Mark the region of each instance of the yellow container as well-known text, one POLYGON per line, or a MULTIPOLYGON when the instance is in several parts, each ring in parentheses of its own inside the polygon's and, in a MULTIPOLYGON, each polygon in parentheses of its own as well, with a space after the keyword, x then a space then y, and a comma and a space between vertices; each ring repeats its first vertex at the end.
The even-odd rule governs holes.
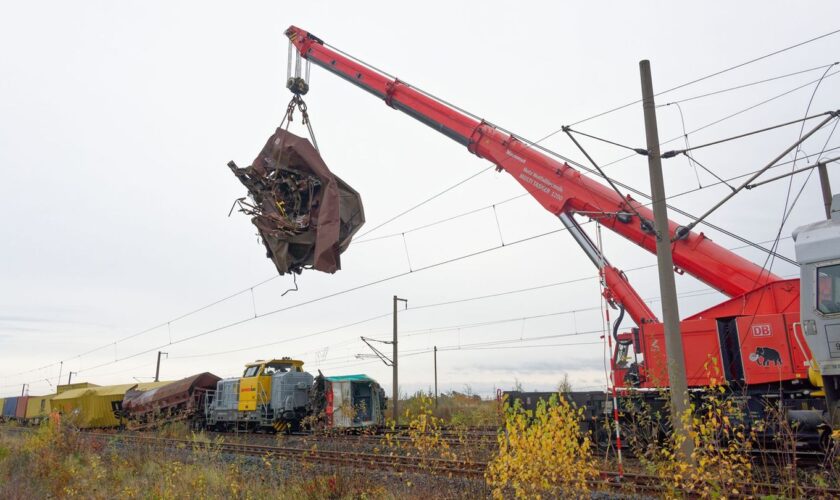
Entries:
POLYGON ((50 400, 56 395, 48 395, 46 396, 31 396, 27 403, 25 417, 27 420, 47 417, 51 410, 50 400))
POLYGON ((160 382, 81 388, 67 390, 53 397, 51 401, 51 407, 62 413, 64 419, 71 421, 80 428, 118 427, 120 423, 118 416, 125 393, 130 389, 146 390, 172 383, 168 382, 160 382))

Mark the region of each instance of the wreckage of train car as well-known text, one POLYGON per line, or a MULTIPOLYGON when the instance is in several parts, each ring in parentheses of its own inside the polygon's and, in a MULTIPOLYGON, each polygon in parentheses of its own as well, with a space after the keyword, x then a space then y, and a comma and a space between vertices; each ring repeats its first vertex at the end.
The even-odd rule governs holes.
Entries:
POLYGON ((309 141, 279 128, 270 138, 251 166, 239 169, 233 161, 227 164, 249 192, 250 200, 241 197, 237 202, 241 211, 251 216, 267 250, 267 256, 271 258, 280 274, 299 273, 306 267, 333 274, 340 269, 340 255, 349 245, 352 237, 364 222, 364 212, 360 196, 356 191, 329 170, 318 152, 309 141))

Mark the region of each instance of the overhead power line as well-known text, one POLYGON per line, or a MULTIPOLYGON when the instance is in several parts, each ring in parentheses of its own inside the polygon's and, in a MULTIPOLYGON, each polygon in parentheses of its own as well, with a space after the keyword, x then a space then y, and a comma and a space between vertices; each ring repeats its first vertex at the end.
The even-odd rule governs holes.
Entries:
POLYGON ((151 327, 145 329, 100 346, 62 360, 43 366, 19 372, 4 377, 13 377, 39 371, 58 366, 62 363, 77 359, 101 350, 113 348, 114 346, 126 341, 171 324, 213 307, 245 293, 251 292, 256 288, 265 284, 279 277, 279 275, 274 275, 249 287, 214 301, 151 327))
MULTIPOLYGON (((723 69, 656 93, 655 96, 663 95, 688 86, 743 67, 768 58, 802 46, 836 34, 840 33, 840 29, 835 30, 804 41, 749 60, 723 69)), ((640 99, 617 106, 571 123, 569 126, 574 126, 591 120, 626 108, 642 102, 640 99)), ((562 131, 562 129, 558 129, 546 137, 552 136, 562 131)))
POLYGON ((828 111, 818 114, 782 123, 736 135, 680 150, 674 150, 666 152, 661 155, 662 158, 670 158, 676 155, 712 146, 766 132, 791 125, 796 124, 804 124, 804 122, 823 116, 837 114, 833 111, 828 111))
MULTIPOLYGON (((278 277, 274 276, 266 280, 212 303, 154 326, 85 352, 67 359, 66 361, 112 347, 115 343, 119 343, 168 325, 174 322, 204 310, 215 305, 252 290, 259 286, 278 277)), ((727 72, 832 35, 837 34, 840 30, 830 32, 781 49, 705 76, 665 90, 655 94, 658 96, 727 72)), ((474 178, 492 168, 491 166, 472 175, 393 217, 381 224, 362 234, 360 238, 427 203, 447 192, 474 178)), ((815 81, 795 88, 764 101, 694 130, 688 133, 693 133, 713 125, 749 110, 817 82, 815 81)), ((569 126, 573 126, 641 102, 640 99, 627 104, 596 114, 582 120, 578 120, 569 126)), ((833 64, 787 74, 744 85, 737 88, 774 80, 831 66, 838 63, 833 64)), ((413 86, 411 87, 437 100, 474 118, 478 118, 476 115, 413 86)), ((60 361, 17 373, 9 376, 16 376, 58 366, 60 361)), ((560 132, 562 128, 547 135, 535 142, 524 140, 534 146, 560 132)), ((705 221, 704 224, 741 241, 748 242, 705 221)), ((580 164, 567 159, 556 153, 545 148, 539 147, 545 151, 566 161, 580 166, 580 164)), ((602 165, 604 167, 609 166, 634 156, 630 155, 602 165)), ((383 74, 391 76, 386 72, 364 62, 360 61, 383 74)), ((332 46, 332 48, 352 59, 358 59, 332 46)), ((835 75, 836 73, 825 74, 821 80, 835 75)), ((790 263, 795 263, 782 256, 774 255, 790 263)), ((679 137, 661 143, 664 145, 679 138, 679 137)), ((692 218, 684 212, 676 210, 683 215, 692 218)), ((696 96, 685 100, 695 99, 703 96, 696 96)), ((643 195, 635 190, 629 189, 637 194, 643 195)), ((761 248, 765 253, 770 251, 767 249, 761 248)), ((714 92, 719 93, 735 88, 714 92)), ((617 182, 626 189, 629 187, 617 182)), ((668 208, 675 210, 674 206, 668 208)))
POLYGON ((369 230, 358 236, 360 239, 401 217, 411 212, 435 199, 473 179, 478 176, 494 168, 494 165, 481 170, 458 182, 450 186, 428 198, 417 204, 397 214, 369 230))
POLYGON ((658 108, 687 102, 746 88, 761 84, 770 82, 794 76, 828 68, 838 64, 838 62, 798 71, 743 84, 686 98, 681 99, 656 106, 658 108))
POLYGON ((255 315, 185 337, 139 352, 81 370, 79 372, 85 372, 126 360, 170 346, 183 343, 256 320, 262 318, 339 296, 365 288, 390 281, 401 277, 446 265, 455 262, 537 239, 560 232, 565 228, 558 229, 523 238, 509 243, 488 248, 457 257, 432 264, 406 272, 399 273, 309 300, 255 315))
MULTIPOLYGON (((400 310, 398 314, 456 304, 522 293, 598 279, 599 275, 595 274, 589 276, 500 292, 414 306, 404 310, 400 310)), ((286 339, 244 347, 200 354, 177 356, 171 356, 170 359, 194 358, 218 356, 279 345, 290 342, 337 331, 386 317, 390 317, 394 313, 388 312, 364 319, 355 321, 326 329, 286 339)), ((561 311, 541 315, 511 318, 480 323, 479 326, 512 322, 554 315, 573 314, 601 309, 601 306, 561 311)), ((474 323, 463 325, 457 325, 432 329, 425 329, 402 331, 403 336, 408 337, 433 333, 439 331, 449 331, 463 328, 467 329, 477 325, 474 323)), ((678 295, 683 298, 694 297, 708 294, 719 293, 715 290, 702 289, 689 291, 678 295)), ((631 272, 656 267, 652 265, 640 266, 624 270, 624 272, 631 272)), ((658 301, 660 297, 647 297, 646 301, 651 302, 658 301)), ((749 247, 742 246, 729 249, 733 251, 749 247)), ((323 346, 322 349, 335 347, 339 344, 323 346)))
MULTIPOLYGON (((816 84, 823 80, 837 75, 840 71, 827 74, 824 78, 812 81, 785 91, 729 114, 723 117, 707 123, 699 127, 692 130, 671 138, 660 143, 660 146, 664 146, 682 138, 686 135, 694 134, 701 131, 764 105, 803 89, 816 84)), ((608 162, 602 165, 603 169, 625 161, 636 156, 635 154, 630 154, 608 162)))

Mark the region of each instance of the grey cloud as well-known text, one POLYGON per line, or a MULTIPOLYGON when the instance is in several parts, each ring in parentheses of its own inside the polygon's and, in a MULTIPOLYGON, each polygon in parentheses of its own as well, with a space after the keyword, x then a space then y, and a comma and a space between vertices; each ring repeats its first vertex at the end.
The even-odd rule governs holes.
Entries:
POLYGON ((574 359, 552 360, 545 360, 533 362, 526 359, 515 361, 502 360, 493 363, 487 362, 481 362, 467 366, 459 367, 451 370, 460 373, 472 373, 476 371, 501 372, 508 372, 512 374, 560 373, 578 370, 588 370, 600 368, 603 362, 601 358, 572 358, 574 359))

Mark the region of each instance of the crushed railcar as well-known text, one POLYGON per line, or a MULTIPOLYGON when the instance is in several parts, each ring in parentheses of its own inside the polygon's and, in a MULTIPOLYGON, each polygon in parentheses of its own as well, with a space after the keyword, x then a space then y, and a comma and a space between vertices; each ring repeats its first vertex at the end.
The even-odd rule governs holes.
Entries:
POLYGON ((332 429, 345 429, 372 428, 384 426, 385 422, 386 397, 385 392, 375 380, 363 374, 327 377, 319 373, 312 388, 312 412, 316 426, 332 429))
POLYGON ((309 141, 279 128, 269 139, 251 166, 240 168, 232 161, 227 165, 249 192, 250 202, 244 197, 237 200, 240 210, 250 216, 261 237, 269 258, 273 261, 279 274, 294 273, 298 274, 307 267, 331 274, 340 269, 340 254, 346 250, 353 236, 365 221, 362 202, 359 193, 330 171, 318 152, 309 141))

